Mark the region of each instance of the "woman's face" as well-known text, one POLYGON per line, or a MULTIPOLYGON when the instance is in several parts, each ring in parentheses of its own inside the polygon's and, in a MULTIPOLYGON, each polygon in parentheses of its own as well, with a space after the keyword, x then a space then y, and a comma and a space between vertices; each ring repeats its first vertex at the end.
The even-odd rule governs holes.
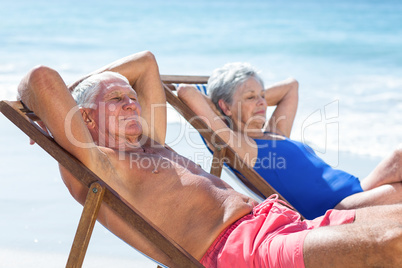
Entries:
POLYGON ((252 130, 261 130, 266 122, 266 114, 267 104, 264 96, 265 92, 264 89, 257 79, 251 77, 243 83, 236 91, 233 96, 232 103, 227 105, 227 110, 225 111, 226 115, 230 117, 233 121, 235 129, 245 132, 252 130))

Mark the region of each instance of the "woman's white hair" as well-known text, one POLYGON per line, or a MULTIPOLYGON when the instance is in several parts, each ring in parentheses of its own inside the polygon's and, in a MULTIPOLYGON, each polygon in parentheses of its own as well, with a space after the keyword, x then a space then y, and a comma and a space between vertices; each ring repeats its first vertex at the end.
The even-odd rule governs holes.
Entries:
POLYGON ((98 74, 92 75, 85 79, 76 86, 72 93, 74 99, 79 107, 89 107, 94 104, 95 104, 95 100, 99 92, 100 87, 102 82, 107 78, 114 77, 125 80, 128 84, 129 83, 128 79, 124 76, 116 72, 107 71, 98 74))
POLYGON ((242 85, 245 81, 252 77, 256 78, 263 88, 264 84, 256 69, 249 63, 235 62, 233 63, 228 63, 221 67, 214 70, 210 77, 208 81, 208 94, 218 110, 223 114, 224 114, 218 103, 220 99, 224 100, 227 104, 232 104, 233 96, 238 87, 242 85))

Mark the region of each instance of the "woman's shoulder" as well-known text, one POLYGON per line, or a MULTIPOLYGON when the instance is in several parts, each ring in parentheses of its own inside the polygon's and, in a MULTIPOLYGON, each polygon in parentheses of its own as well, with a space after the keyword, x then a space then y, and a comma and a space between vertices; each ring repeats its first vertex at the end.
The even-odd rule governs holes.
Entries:
POLYGON ((257 138, 252 138, 255 140, 286 140, 288 139, 285 135, 278 133, 267 131, 265 131, 261 137, 257 138))

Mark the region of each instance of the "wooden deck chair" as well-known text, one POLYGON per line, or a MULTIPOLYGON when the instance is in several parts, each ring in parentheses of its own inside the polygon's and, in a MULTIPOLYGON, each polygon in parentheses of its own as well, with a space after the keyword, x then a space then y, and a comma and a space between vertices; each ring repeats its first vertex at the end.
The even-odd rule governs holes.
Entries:
POLYGON ((173 92, 176 88, 176 84, 184 83, 185 84, 206 84, 208 80, 209 76, 190 76, 168 75, 161 75, 161 79, 164 85, 167 101, 172 106, 199 132, 204 139, 214 146, 213 150, 213 163, 217 163, 216 165, 212 165, 210 173, 220 177, 222 170, 224 161, 220 159, 224 159, 226 164, 234 170, 237 170, 240 174, 235 173, 236 177, 248 188, 256 195, 264 199, 268 198, 271 194, 277 194, 280 199, 287 201, 252 168, 245 163, 237 154, 237 153, 215 134, 213 130, 201 119, 183 102, 173 92), (214 142, 211 141, 213 137, 214 142))
POLYGON ((104 203, 112 209, 127 223, 134 228, 142 233, 153 245, 164 252, 176 265, 176 267, 203 267, 198 261, 167 236, 148 220, 138 211, 134 207, 130 206, 115 192, 104 182, 77 159, 65 150, 58 144, 33 121, 41 120, 34 114, 25 108, 21 102, 17 101, 12 102, 6 101, 0 101, 0 111, 12 122, 54 158, 70 172, 84 185, 89 189, 81 217, 67 263, 66 267, 81 267, 83 262, 101 203, 104 203))

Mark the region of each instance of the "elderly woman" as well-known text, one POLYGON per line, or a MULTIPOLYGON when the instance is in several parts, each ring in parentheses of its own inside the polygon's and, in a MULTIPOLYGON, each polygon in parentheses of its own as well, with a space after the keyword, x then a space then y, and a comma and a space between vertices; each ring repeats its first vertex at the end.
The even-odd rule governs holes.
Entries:
POLYGON ((354 176, 344 171, 334 169, 317 156, 311 148, 300 142, 289 139, 298 104, 298 82, 290 78, 265 89, 262 79, 251 65, 244 63, 230 63, 214 71, 208 82, 208 90, 210 98, 203 98, 198 90, 191 86, 181 85, 178 89, 178 96, 220 136, 228 145, 232 147, 245 162, 252 167, 290 203, 302 214, 309 219, 322 215, 330 208, 349 209, 375 205, 400 203, 402 199, 402 177, 401 170, 402 158, 401 150, 397 150, 388 158, 382 161, 366 179, 360 180, 354 176), (277 106, 268 122, 266 117, 267 106, 277 106), (217 117, 217 112, 223 114, 217 117))

